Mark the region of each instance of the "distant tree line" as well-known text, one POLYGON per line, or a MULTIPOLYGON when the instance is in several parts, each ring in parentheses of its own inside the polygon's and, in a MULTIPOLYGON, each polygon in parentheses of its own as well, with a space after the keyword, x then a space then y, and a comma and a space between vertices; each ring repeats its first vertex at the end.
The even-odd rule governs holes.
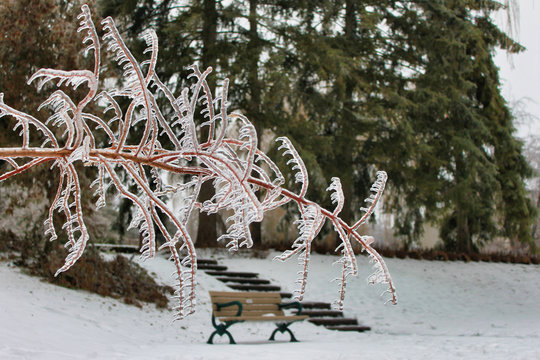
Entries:
MULTIPOLYGON (((356 217, 377 169, 384 169, 390 177, 384 209, 396 217, 395 233, 409 246, 419 239, 426 223, 437 225, 446 249, 462 252, 474 252, 493 237, 505 237, 516 243, 534 244, 530 229, 536 217, 536 208, 528 198, 524 182, 532 173, 523 155, 522 144, 515 138, 512 111, 501 94, 498 70, 493 60, 494 50, 499 47, 513 53, 523 51, 522 47, 494 24, 491 15, 502 7, 498 1, 442 0, 381 1, 337 0, 331 1, 271 0, 218 1, 213 0, 101 0, 89 4, 102 15, 115 17, 134 47, 142 52, 145 46, 137 36, 146 28, 154 28, 160 39, 160 58, 156 70, 161 78, 178 91, 185 85, 177 79, 185 79, 189 64, 198 63, 200 68, 213 67, 220 76, 231 78, 231 108, 239 109, 256 125, 258 133, 285 135, 292 139, 311 173, 312 185, 308 198, 331 204, 325 193, 332 176, 340 176, 347 203, 341 214, 347 223, 356 217)), ((0 38, 0 91, 12 94, 35 94, 32 88, 14 90, 8 87, 22 82, 32 71, 23 70, 21 75, 10 74, 6 66, 21 68, 27 63, 40 67, 42 60, 51 59, 42 66, 67 68, 58 63, 76 55, 76 51, 57 57, 42 57, 57 48, 46 41, 65 41, 40 35, 26 30, 26 41, 14 42, 10 35, 0 38), (22 52, 7 49, 26 46, 34 37, 41 40, 22 52)), ((53 21, 78 13, 66 0, 23 0, 24 6, 15 7, 32 23, 28 10, 49 6, 53 21)), ((217 218, 202 216, 199 223, 198 244, 213 243, 218 236, 217 218)), ((13 7, 0 5, 1 27, 14 27, 5 19, 12 18, 13 7)), ((252 231, 256 243, 261 241, 260 227, 252 231)), ((43 10, 31 16, 46 22, 43 10)), ((200 194, 210 199, 212 188, 207 187, 200 194)))

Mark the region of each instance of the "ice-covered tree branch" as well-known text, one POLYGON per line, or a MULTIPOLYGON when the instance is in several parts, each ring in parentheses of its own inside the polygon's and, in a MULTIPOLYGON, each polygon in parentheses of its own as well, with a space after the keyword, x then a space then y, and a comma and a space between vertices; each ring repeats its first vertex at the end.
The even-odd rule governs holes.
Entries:
POLYGON ((58 86, 77 88, 85 83, 89 91, 78 103, 61 90, 57 90, 43 103, 53 114, 44 122, 6 105, 0 93, 0 117, 13 119, 21 139, 20 147, 0 148, 0 160, 4 161, 0 181, 13 177, 35 166, 47 163, 59 174, 59 184, 45 223, 46 233, 53 239, 57 238, 53 221, 59 211, 68 238, 69 255, 57 274, 70 268, 82 255, 89 239, 81 202, 81 185, 78 175, 78 163, 98 168, 94 184, 98 208, 105 204, 107 189, 112 188, 134 204, 135 212, 131 226, 139 229, 143 240, 142 258, 153 258, 156 247, 156 231, 167 241, 160 247, 169 249, 175 267, 177 284, 177 312, 179 319, 193 312, 195 303, 195 276, 197 269, 197 257, 194 244, 186 228, 189 215, 196 208, 207 214, 227 210, 229 228, 217 241, 225 240, 227 248, 234 250, 252 245, 249 224, 262 221, 266 212, 291 202, 298 206, 300 217, 297 221, 300 235, 289 250, 278 257, 282 261, 297 255, 302 265, 297 296, 300 300, 304 294, 312 242, 327 220, 332 223, 341 240, 340 253, 343 267, 338 304, 341 306, 347 276, 359 273, 351 241, 357 241, 370 256, 377 271, 369 278, 370 282, 387 284, 391 302, 396 303, 395 288, 383 260, 371 246, 371 238, 359 234, 357 229, 371 214, 380 197, 386 182, 386 174, 379 171, 363 217, 351 226, 338 217, 345 201, 339 179, 334 177, 329 190, 337 209, 330 211, 307 199, 308 172, 300 156, 289 139, 283 137, 277 138, 301 188, 298 193, 284 188, 284 177, 277 165, 258 148, 256 129, 244 115, 228 111, 228 80, 224 81, 220 92, 214 95, 206 80, 212 70, 208 68, 202 72, 194 64, 190 77, 194 83, 177 97, 160 81, 154 70, 157 60, 158 40, 154 32, 146 31, 142 37, 147 43, 148 60, 139 64, 125 44, 111 18, 103 19, 104 39, 108 52, 124 70, 123 85, 118 89, 98 93, 101 61, 101 46, 89 9, 85 4, 79 17, 87 53, 94 54, 94 71, 41 69, 30 78, 29 83, 37 80, 39 90, 52 81, 58 86), (181 210, 173 211, 168 201, 170 194, 181 187, 184 195, 181 210), (197 199, 203 182, 212 182, 216 195, 202 203, 197 199), (176 184, 163 184, 164 173, 184 174, 183 182, 176 184), (90 103, 103 108, 103 114, 92 114, 84 112, 90 103), (202 133, 208 134, 208 138, 200 139, 202 133), (100 146, 105 138, 109 145, 100 146), (36 137, 42 145, 34 145, 36 137), (162 222, 166 218, 170 227, 162 222))

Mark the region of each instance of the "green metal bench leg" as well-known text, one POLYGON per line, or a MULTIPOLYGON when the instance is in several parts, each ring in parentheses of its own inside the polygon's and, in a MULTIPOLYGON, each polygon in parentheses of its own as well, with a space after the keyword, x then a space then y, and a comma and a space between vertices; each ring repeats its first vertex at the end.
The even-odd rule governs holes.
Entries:
POLYGON ((229 340, 229 344, 236 344, 231 334, 224 328, 225 329, 218 329, 213 332, 207 342, 207 344, 213 344, 213 339, 216 334, 221 336, 226 335, 228 336, 229 340))
POLYGON ((287 332, 290 334, 290 342, 298 342, 291 330, 287 327, 291 324, 277 324, 276 323, 277 327, 272 333, 270 338, 269 339, 270 341, 274 341, 275 339, 275 335, 278 331, 282 333, 287 332))
POLYGON ((232 336, 227 330, 229 327, 236 323, 236 322, 220 323, 221 324, 216 323, 215 318, 216 317, 212 316, 212 324, 215 329, 215 330, 211 335, 207 342, 207 344, 213 344, 213 339, 216 334, 221 336, 226 335, 228 336, 229 340, 229 344, 236 344, 232 336))

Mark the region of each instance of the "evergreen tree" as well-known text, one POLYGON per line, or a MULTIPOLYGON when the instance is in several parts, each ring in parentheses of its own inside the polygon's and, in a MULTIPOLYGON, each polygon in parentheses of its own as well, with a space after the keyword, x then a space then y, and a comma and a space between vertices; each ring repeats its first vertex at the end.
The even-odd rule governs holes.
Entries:
POLYGON ((342 185, 348 201, 342 213, 343 218, 349 220, 357 216, 369 189, 370 177, 381 162, 369 154, 371 143, 366 141, 374 131, 381 117, 385 116, 385 104, 389 86, 395 84, 386 80, 392 72, 385 68, 385 60, 378 55, 385 42, 380 26, 381 9, 377 7, 378 1, 320 1, 316 2, 300 2, 296 10, 300 18, 300 26, 290 30, 290 40, 297 51, 291 55, 294 73, 289 76, 295 81, 289 94, 293 117, 287 127, 291 137, 297 141, 302 152, 315 161, 307 165, 319 176, 314 182, 316 192, 311 195, 317 199, 325 196, 324 191, 332 176, 341 176, 342 185), (303 135, 306 127, 318 135, 307 138, 303 135))
POLYGON ((439 224, 446 247, 468 252, 476 250, 482 242, 496 236, 505 236, 521 242, 530 242, 529 229, 535 210, 527 201, 523 181, 531 173, 521 153, 521 145, 513 136, 512 114, 500 93, 498 75, 492 56, 496 45, 515 53, 522 48, 494 25, 489 16, 500 7, 496 1, 407 1, 343 0, 293 1, 253 0, 228 3, 207 0, 193 1, 180 5, 170 1, 139 0, 127 2, 105 2, 107 11, 115 7, 123 9, 130 31, 138 32, 148 26, 154 27, 165 41, 158 70, 164 79, 175 81, 178 73, 194 62, 218 67, 238 91, 230 101, 253 121, 260 136, 264 129, 277 130, 292 138, 311 172, 310 197, 319 201, 326 197, 325 190, 332 176, 342 176, 343 189, 348 202, 341 215, 347 221, 357 216, 362 202, 369 191, 370 177, 376 168, 385 169, 390 174, 388 209, 396 215, 396 231, 410 243, 419 238, 426 222, 439 224))
POLYGON ((465 252, 476 251, 481 243, 498 235, 526 242, 530 241, 530 226, 534 211, 527 198, 523 184, 530 171, 521 153, 521 145, 513 136, 514 131, 511 113, 500 93, 498 74, 492 58, 495 46, 501 46, 510 51, 518 51, 522 49, 491 22, 490 13, 498 7, 496 2, 447 1, 433 2, 418 1, 413 4, 401 5, 399 15, 392 14, 389 18, 393 33, 402 38, 399 47, 415 49, 409 63, 416 71, 408 77, 409 85, 405 95, 408 100, 404 119, 393 130, 393 134, 387 138, 388 142, 400 144, 410 155, 401 166, 392 170, 407 174, 401 179, 393 172, 398 200, 393 203, 402 233, 418 235, 424 219, 441 224, 441 236, 447 248, 465 252), (409 226, 413 219, 416 228, 409 226))

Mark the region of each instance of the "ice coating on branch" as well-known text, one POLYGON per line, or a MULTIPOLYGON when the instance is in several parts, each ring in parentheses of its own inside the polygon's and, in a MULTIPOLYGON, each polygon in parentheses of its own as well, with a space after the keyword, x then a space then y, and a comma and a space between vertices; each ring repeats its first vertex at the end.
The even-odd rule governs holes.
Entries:
POLYGON ((83 44, 88 44, 85 50, 85 56, 91 51, 95 52, 94 53, 95 60, 94 67, 94 75, 97 81, 99 77, 100 53, 100 45, 98 36, 93 22, 91 16, 90 8, 85 4, 81 8, 81 12, 77 17, 80 21, 80 25, 77 32, 84 32, 86 37, 82 40, 83 44))
POLYGON ((381 197, 385 187, 388 177, 386 172, 382 171, 377 171, 377 180, 373 184, 369 190, 373 193, 364 201, 370 206, 366 207, 362 207, 360 210, 364 212, 364 216, 359 220, 352 226, 355 229, 367 221, 371 215, 374 211, 377 204, 381 197))
POLYGON ((142 199, 141 204, 137 204, 136 210, 131 222, 128 227, 128 229, 136 229, 138 228, 142 237, 142 245, 140 250, 142 254, 141 257, 144 260, 155 257, 155 234, 150 206, 152 206, 147 196, 146 198, 142 199))
POLYGON ((338 291, 339 297, 331 304, 334 309, 342 311, 343 309, 343 303, 345 296, 346 290, 347 278, 352 275, 355 276, 353 261, 354 262, 350 257, 351 256, 347 256, 345 250, 342 250, 342 257, 333 265, 341 265, 341 277, 331 280, 338 283, 338 291))
POLYGON ((158 50, 158 39, 157 35, 153 29, 147 29, 141 34, 140 38, 146 42, 147 47, 144 51, 143 54, 150 52, 152 57, 148 60, 142 62, 141 66, 145 65, 149 65, 146 77, 145 78, 147 83, 151 78, 155 71, 155 67, 157 62, 158 50))
POLYGON ((103 29, 105 32, 103 39, 107 46, 107 50, 113 54, 115 62, 124 70, 123 74, 124 84, 123 88, 117 94, 129 97, 136 100, 135 104, 140 105, 144 101, 143 96, 145 92, 142 73, 139 65, 125 44, 118 31, 112 18, 108 17, 102 21, 103 29))
POLYGON ((211 214, 221 209, 231 210, 233 214, 226 219, 226 224, 228 225, 227 232, 219 237, 217 241, 227 240, 226 247, 234 252, 240 247, 245 246, 249 248, 253 244, 249 227, 250 223, 262 220, 262 208, 253 190, 251 185, 238 179, 238 174, 233 173, 223 179, 217 178, 214 182, 216 192, 212 199, 204 202, 201 210, 211 214))
POLYGON ((334 176, 331 180, 331 184, 327 189, 327 191, 332 191, 331 198, 332 203, 336 203, 336 207, 333 213, 334 215, 338 215, 342 210, 344 205, 344 201, 345 201, 341 183, 340 179, 334 176))
POLYGON ((357 276, 357 267, 355 254, 350 241, 351 235, 345 230, 340 222, 336 220, 337 221, 332 221, 334 228, 339 235, 341 242, 336 251, 337 253, 341 253, 341 257, 337 263, 342 265, 342 273, 341 277, 333 280, 339 282, 339 291, 338 289, 339 296, 334 305, 337 309, 342 309, 347 279, 350 276, 357 276))
POLYGON ((98 96, 101 46, 88 6, 84 5, 78 18, 86 54, 94 53, 94 70, 70 70, 40 69, 30 78, 29 83, 36 81, 39 90, 48 82, 88 91, 85 97, 77 103, 61 89, 54 91, 39 108, 48 107, 53 113, 47 120, 42 121, 6 105, 0 92, 0 118, 14 118, 14 131, 18 131, 22 140, 19 147, 0 148, 0 159, 8 164, 0 170, 0 182, 45 162, 52 162, 51 170, 58 172, 58 185, 45 222, 45 233, 53 240, 58 238, 54 225, 56 216, 62 218, 62 229, 66 232, 68 253, 64 265, 57 271, 57 275, 69 269, 82 255, 89 239, 81 201, 82 190, 78 175, 82 165, 96 168, 93 184, 97 209, 105 205, 109 188, 133 204, 131 227, 137 228, 142 237, 141 258, 153 258, 158 250, 169 251, 176 284, 174 309, 178 320, 195 311, 197 255, 186 225, 195 208, 205 213, 219 213, 226 217, 227 231, 218 238, 230 250, 253 246, 249 224, 262 221, 265 213, 286 204, 296 204, 300 215, 297 221, 299 235, 290 248, 276 258, 283 261, 297 256, 300 267, 295 295, 299 300, 305 294, 312 243, 328 219, 338 235, 340 244, 336 250, 341 256, 339 263, 342 267, 338 305, 342 307, 347 277, 359 273, 350 241, 357 241, 370 256, 376 272, 367 279, 373 283, 386 283, 393 303, 397 300, 393 283, 383 259, 371 246, 372 238, 358 234, 356 229, 369 218, 381 197, 387 178, 386 173, 378 172, 361 219, 351 226, 338 217, 345 203, 340 180, 333 177, 328 190, 335 209, 331 212, 306 198, 309 181, 308 172, 302 158, 287 137, 276 138, 294 175, 295 182, 302 184, 298 193, 284 187, 285 179, 278 165, 259 148, 255 126, 242 114, 229 111, 229 81, 225 78, 219 91, 210 88, 207 79, 213 70, 209 66, 203 73, 193 64, 188 80, 192 83, 175 95, 155 74, 158 52, 158 40, 154 30, 147 30, 140 36, 147 46, 144 53, 148 59, 139 64, 122 39, 112 19, 103 20, 104 42, 115 61, 123 70, 122 88, 102 91, 98 96), (203 183, 212 184, 215 192, 211 199, 199 199, 203 183), (98 116, 85 109, 92 102, 101 109, 98 116), (31 147, 30 137, 42 139, 41 147, 31 147), (159 233, 166 241, 157 250, 156 237, 159 233), (175 182, 167 181, 169 173, 180 174, 175 182))
POLYGON ((43 147, 46 144, 50 142, 53 147, 58 148, 58 143, 54 134, 47 126, 40 121, 29 115, 12 108, 5 104, 3 100, 3 93, 0 93, 0 119, 5 116, 13 117, 17 121, 15 126, 13 129, 14 131, 21 126, 21 130, 20 134, 23 141, 22 148, 27 148, 29 145, 29 137, 30 125, 34 126, 42 133, 45 138, 41 146, 43 147))
POLYGON ((96 202, 96 209, 100 209, 106 205, 106 192, 108 187, 105 183, 104 174, 105 170, 102 165, 98 165, 98 177, 90 184, 90 188, 97 186, 96 192, 95 190, 94 196, 98 196, 98 200, 96 202))
POLYGON ((300 197, 304 197, 307 191, 309 183, 308 173, 303 161, 289 139, 285 137, 279 137, 275 140, 283 143, 278 149, 279 150, 285 148, 286 150, 283 154, 283 156, 290 155, 291 159, 287 163, 287 165, 292 164, 291 170, 296 170, 295 177, 295 182, 303 184, 301 190, 299 194, 300 197))
POLYGON ((33 81, 37 79, 37 88, 39 92, 45 84, 51 81, 57 81, 57 87, 64 86, 70 86, 74 89, 76 89, 81 85, 88 82, 88 87, 92 89, 97 88, 97 83, 93 73, 87 70, 77 70, 69 71, 50 69, 40 69, 26 82, 30 85, 33 81))
POLYGON ((89 239, 89 235, 83 219, 80 184, 77 173, 72 164, 66 163, 66 164, 58 163, 67 177, 66 187, 61 192, 60 202, 66 216, 66 221, 62 228, 67 230, 69 242, 66 244, 69 250, 65 263, 55 274, 56 277, 62 272, 67 270, 81 257, 89 239))
POLYGON ((303 298, 307 282, 308 271, 308 267, 311 251, 311 244, 314 239, 320 232, 326 218, 322 215, 321 208, 315 204, 310 204, 306 206, 302 205, 301 208, 301 218, 295 221, 298 227, 300 235, 294 242, 291 250, 287 250, 280 255, 273 258, 276 260, 285 261, 295 255, 298 255, 298 261, 301 269, 298 273, 299 276, 296 282, 299 286, 295 291, 294 298, 300 302, 303 298))
POLYGON ((386 264, 382 259, 380 255, 373 249, 370 246, 367 250, 370 257, 370 262, 372 263, 375 270, 373 274, 368 277, 368 283, 373 284, 386 284, 389 288, 382 293, 388 296, 387 302, 391 302, 393 305, 397 304, 397 294, 390 274, 387 268, 386 264))

